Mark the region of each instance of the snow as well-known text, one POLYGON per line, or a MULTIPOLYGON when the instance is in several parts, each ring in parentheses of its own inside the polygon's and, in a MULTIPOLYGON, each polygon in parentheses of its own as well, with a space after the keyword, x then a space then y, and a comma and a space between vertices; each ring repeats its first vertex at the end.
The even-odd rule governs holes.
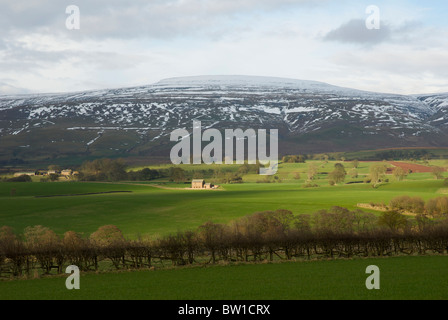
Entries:
MULTIPOLYGON (((164 136, 169 132, 182 125, 190 126, 192 119, 201 117, 208 123, 216 123, 216 120, 239 123, 260 123, 269 127, 272 121, 285 124, 290 131, 305 132, 325 127, 325 123, 347 118, 351 123, 357 123, 366 127, 381 123, 382 127, 399 128, 410 128, 423 131, 434 130, 445 124, 440 122, 448 117, 448 94, 440 94, 420 96, 416 95, 409 96, 375 93, 334 86, 322 82, 282 78, 233 75, 235 76, 201 76, 165 79, 151 85, 138 87, 57 94, 22 95, 14 96, 0 96, 0 116, 4 119, 12 118, 15 122, 0 130, 0 135, 12 134, 16 135, 29 128, 55 125, 68 118, 74 123, 67 130, 134 130, 142 132, 149 130, 162 130, 157 138, 164 136), (18 110, 13 116, 6 113, 12 109, 18 110), (438 112, 438 119, 429 121, 438 112), (25 121, 32 123, 27 125, 25 121)), ((93 144, 98 137, 87 143, 93 144)))
POLYGON ((293 113, 310 112, 320 110, 319 108, 309 107, 294 107, 296 108, 292 108, 285 110, 285 113, 293 113))
POLYGON ((98 132, 98 136, 91 140, 92 141, 87 142, 87 144, 88 146, 92 144, 101 137, 104 132, 104 130, 102 130, 98 132))
POLYGON ((264 105, 257 105, 256 107, 255 105, 255 110, 259 110, 265 112, 265 113, 276 114, 280 115, 281 113, 281 109, 277 107, 272 107, 264 105))

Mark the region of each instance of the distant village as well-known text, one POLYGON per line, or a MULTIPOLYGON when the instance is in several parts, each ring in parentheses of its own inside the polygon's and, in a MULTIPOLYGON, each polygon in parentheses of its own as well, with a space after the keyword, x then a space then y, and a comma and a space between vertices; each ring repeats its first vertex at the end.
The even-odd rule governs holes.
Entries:
POLYGON ((78 175, 79 175, 79 172, 71 169, 66 169, 62 170, 42 170, 30 171, 16 172, 14 173, 14 177, 18 177, 23 175, 32 176, 44 176, 57 175, 69 179, 78 175))
MULTIPOLYGON (((13 177, 19 177, 24 175, 29 176, 45 176, 56 175, 60 177, 60 178, 64 178, 69 179, 74 178, 79 175, 79 171, 75 171, 71 169, 65 169, 63 170, 45 170, 27 171, 15 172, 13 177)), ((191 183, 191 189, 215 189, 220 186, 210 183, 206 183, 204 179, 193 179, 191 183)))

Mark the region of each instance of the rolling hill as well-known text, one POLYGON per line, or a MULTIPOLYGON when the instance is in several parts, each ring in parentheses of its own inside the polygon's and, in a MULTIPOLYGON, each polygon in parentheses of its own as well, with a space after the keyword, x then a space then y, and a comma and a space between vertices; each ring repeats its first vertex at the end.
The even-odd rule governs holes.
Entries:
POLYGON ((361 91, 314 81, 252 76, 197 76, 166 79, 151 85, 127 88, 67 93, 0 96, 0 160, 3 164, 20 163, 24 161, 51 161, 62 158, 78 159, 102 157, 126 157, 131 156, 168 158, 172 144, 169 140, 170 133, 176 128, 185 128, 191 132, 193 119, 201 120, 202 128, 233 129, 261 128, 279 130, 279 154, 346 151, 380 148, 407 147, 448 147, 448 94, 420 95, 398 95, 361 91))

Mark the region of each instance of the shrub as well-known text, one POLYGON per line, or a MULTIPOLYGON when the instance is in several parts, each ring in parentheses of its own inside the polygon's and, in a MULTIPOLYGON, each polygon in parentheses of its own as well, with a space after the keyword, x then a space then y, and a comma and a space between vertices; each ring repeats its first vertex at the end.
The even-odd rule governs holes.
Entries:
POLYGON ((431 169, 431 172, 435 178, 436 179, 442 179, 443 177, 444 169, 440 167, 439 167, 436 166, 431 169))
POLYGON ((390 228, 391 231, 397 231, 406 227, 408 223, 406 216, 405 216, 400 213, 396 211, 390 211, 383 213, 378 220, 378 224, 381 226, 385 226, 389 228, 390 228))
POLYGON ((428 215, 434 216, 447 215, 448 213, 448 197, 444 196, 445 197, 439 197, 432 199, 428 200, 425 207, 425 213, 430 214, 428 215))
POLYGON ((49 177, 50 181, 54 182, 55 181, 59 180, 59 175, 57 174, 50 174, 49 177))
POLYGON ((392 210, 401 211, 406 211, 414 213, 419 214, 423 213, 425 210, 425 203, 422 198, 418 197, 400 196, 393 198, 389 203, 389 205, 392 210))
POLYGON ((105 246, 124 240, 124 238, 122 232, 119 228, 114 225, 106 225, 98 228, 98 230, 91 234, 90 239, 95 243, 101 246, 105 246))
POLYGON ((7 179, 6 181, 9 182, 32 182, 32 178, 30 176, 26 175, 20 175, 20 176, 7 179))
POLYGON ((336 163, 334 166, 335 169, 332 172, 328 174, 329 179, 334 181, 336 183, 340 183, 344 181, 345 179, 346 174, 347 174, 344 167, 341 163, 336 163))
POLYGON ((319 185, 311 183, 312 182, 308 182, 303 185, 304 188, 308 188, 319 187, 319 185))
POLYGON ((125 170, 126 165, 125 165, 124 161, 119 159, 118 160, 106 159, 98 159, 91 161, 87 161, 83 163, 80 169, 80 180, 95 181, 118 181, 123 180, 127 178, 127 173, 125 170))
POLYGON ((407 172, 404 169, 400 167, 396 167, 393 171, 393 176, 398 180, 396 181, 401 181, 407 176, 407 172))

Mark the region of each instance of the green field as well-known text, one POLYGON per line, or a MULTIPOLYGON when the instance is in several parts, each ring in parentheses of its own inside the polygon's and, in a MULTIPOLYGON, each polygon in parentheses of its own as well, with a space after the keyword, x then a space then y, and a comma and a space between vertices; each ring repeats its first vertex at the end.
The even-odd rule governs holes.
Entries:
MULTIPOLYGON (((242 184, 224 184, 217 190, 188 190, 188 184, 178 184, 166 181, 105 183, 97 182, 36 182, 26 183, 0 182, 0 226, 11 226, 20 235, 27 226, 42 225, 50 228, 60 235, 69 230, 78 232, 86 237, 103 225, 115 224, 129 240, 143 235, 153 238, 185 230, 193 230, 205 222, 226 223, 258 211, 286 209, 296 214, 309 213, 338 206, 355 209, 358 203, 387 203, 398 195, 418 196, 426 200, 445 194, 448 189, 443 180, 437 180, 429 173, 412 173, 403 181, 396 181, 393 176, 388 176, 389 181, 375 188, 366 183, 346 184, 352 181, 362 182, 373 162, 359 162, 358 178, 347 177, 345 182, 331 187, 326 177, 337 162, 307 161, 307 163, 279 164, 278 179, 271 178, 271 183, 257 183, 261 176, 254 174, 244 175, 242 184), (310 162, 319 166, 318 179, 313 181, 318 187, 304 188, 307 170, 310 162), (111 191, 128 191, 125 193, 97 194, 111 191), (298 171, 300 179, 293 178, 298 171)), ((445 271, 448 261, 447 256, 408 256, 388 258, 275 263, 202 267, 184 267, 151 271, 128 271, 105 273, 86 273, 81 275, 81 290, 66 290, 64 276, 52 276, 39 279, 0 280, 0 299, 221 299, 447 299, 448 275, 445 271), (381 267, 381 290, 367 290, 365 286, 365 268, 372 264, 381 267)), ((444 165, 443 160, 434 160, 429 165, 444 165)), ((185 166, 184 170, 194 170, 199 167, 185 166)), ((348 172, 351 166, 348 161, 345 165, 348 172)), ((237 170, 238 166, 230 166, 229 170, 237 170)), ((206 165, 199 169, 209 169, 206 165)))
POLYGON ((67 290, 65 286, 65 276, 41 279, 6 281, 0 282, 0 300, 15 299, 142 299, 173 300, 185 299, 198 300, 281 300, 310 299, 348 299, 352 300, 387 299, 448 299, 448 274, 446 270, 448 263, 448 256, 424 256, 422 257, 396 257, 373 259, 341 260, 279 263, 273 264, 262 264, 185 268, 173 270, 139 271, 127 271, 119 273, 81 274, 79 290, 67 290), (368 290, 365 285, 368 276, 365 272, 368 265, 377 265, 380 270, 380 289, 368 290))
MULTIPOLYGON (((17 233, 21 233, 27 226, 41 225, 49 227, 59 234, 71 230, 88 235, 103 225, 112 224, 120 228, 127 237, 132 238, 142 235, 157 236, 188 229, 195 229, 204 222, 227 223, 235 219, 258 211, 284 209, 290 210, 295 214, 312 213, 318 210, 339 206, 355 209, 357 203, 386 202, 399 195, 420 196, 425 200, 439 196, 444 189, 443 180, 434 180, 429 173, 418 173, 410 174, 405 181, 397 182, 390 177, 391 182, 374 189, 370 184, 361 183, 330 186, 325 173, 331 170, 335 162, 324 165, 320 162, 315 162, 320 165, 319 179, 313 182, 320 186, 316 188, 304 188, 306 171, 309 164, 281 164, 278 174, 282 178, 282 183, 259 183, 251 182, 221 185, 220 190, 187 190, 185 184, 178 185, 170 183, 163 186, 186 189, 160 189, 149 183, 132 182, 112 183, 74 182, 19 183, 5 182, 0 183, 0 226, 5 225, 13 227, 17 233), (110 191, 131 191, 131 193, 121 193, 50 197, 34 197, 46 195, 61 195, 103 192, 110 191), (302 177, 298 181, 292 178, 293 172, 300 172, 302 177)), ((360 163, 359 174, 367 174, 370 163, 360 163)), ((245 175, 244 181, 259 179, 259 175, 245 175)), ((353 180, 347 177, 346 182, 353 180)))

